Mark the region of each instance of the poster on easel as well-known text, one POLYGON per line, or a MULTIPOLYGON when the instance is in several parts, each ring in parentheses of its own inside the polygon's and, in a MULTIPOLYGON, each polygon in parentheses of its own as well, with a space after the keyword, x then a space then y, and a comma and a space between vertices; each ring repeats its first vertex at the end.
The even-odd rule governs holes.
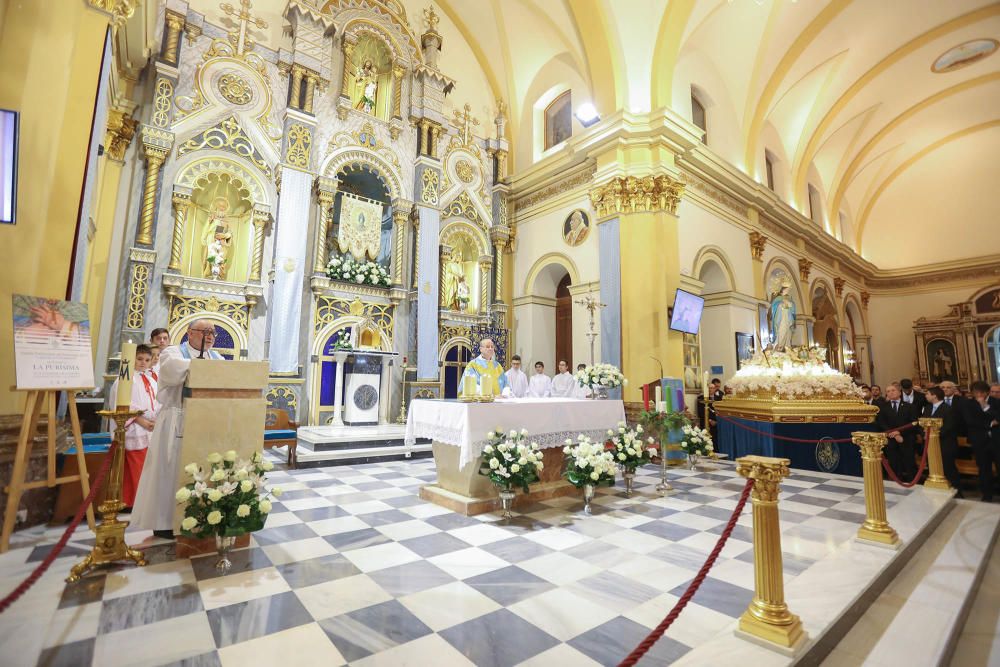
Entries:
POLYGON ((74 388, 88 388, 94 386, 92 349, 88 307, 84 303, 20 295, 13 295, 13 319, 16 385, 19 390, 74 388))

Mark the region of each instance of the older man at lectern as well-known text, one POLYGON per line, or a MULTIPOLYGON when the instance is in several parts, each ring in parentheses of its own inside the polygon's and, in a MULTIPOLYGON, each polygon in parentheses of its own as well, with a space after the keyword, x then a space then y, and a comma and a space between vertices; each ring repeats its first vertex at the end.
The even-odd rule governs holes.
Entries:
POLYGON ((157 537, 173 539, 173 521, 176 502, 177 481, 181 465, 179 458, 183 420, 183 387, 186 382, 191 358, 222 360, 223 356, 211 349, 216 337, 214 322, 206 319, 199 319, 190 323, 187 330, 187 340, 179 345, 169 346, 161 352, 157 399, 161 408, 151 439, 138 489, 131 519, 132 525, 146 529, 152 529, 157 537))

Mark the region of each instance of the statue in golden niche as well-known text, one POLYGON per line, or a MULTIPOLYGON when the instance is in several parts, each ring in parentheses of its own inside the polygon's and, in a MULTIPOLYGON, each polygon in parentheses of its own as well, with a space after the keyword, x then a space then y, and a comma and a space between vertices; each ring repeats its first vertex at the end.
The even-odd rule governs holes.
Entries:
POLYGON ((205 250, 205 255, 203 267, 203 277, 215 280, 225 280, 227 276, 233 239, 233 235, 228 216, 230 205, 227 199, 218 196, 213 202, 203 231, 201 240, 205 250))
POLYGON ((442 306, 451 310, 458 311, 468 310, 468 287, 465 285, 465 303, 463 308, 461 289, 465 282, 463 260, 461 250, 457 247, 452 249, 450 256, 444 267, 442 279, 443 283, 442 306))
POLYGON ((378 77, 379 73, 376 69, 371 59, 366 59, 363 64, 356 69, 355 76, 355 84, 361 92, 357 103, 354 109, 370 114, 374 114, 377 102, 378 90, 378 77))

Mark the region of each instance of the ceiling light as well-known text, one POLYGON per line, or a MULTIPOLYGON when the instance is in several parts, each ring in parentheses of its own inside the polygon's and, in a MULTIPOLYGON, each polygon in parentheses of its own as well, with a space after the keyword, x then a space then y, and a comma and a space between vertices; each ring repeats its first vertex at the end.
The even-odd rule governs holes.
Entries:
POLYGON ((601 118, 593 104, 589 102, 585 102, 578 107, 574 114, 577 119, 585 128, 597 123, 601 118))

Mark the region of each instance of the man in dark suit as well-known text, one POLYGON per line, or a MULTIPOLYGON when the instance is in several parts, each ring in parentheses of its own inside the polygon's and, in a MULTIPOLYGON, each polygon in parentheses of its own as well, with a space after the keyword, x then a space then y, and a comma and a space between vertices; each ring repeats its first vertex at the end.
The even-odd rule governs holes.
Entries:
POLYGON ((712 401, 718 401, 723 399, 724 395, 722 388, 721 380, 718 378, 713 378, 711 381, 711 385, 710 389, 711 391, 710 396, 712 401))
POLYGON ((1000 402, 990 399, 990 387, 986 382, 978 381, 971 385, 972 398, 962 402, 962 411, 970 444, 973 449, 979 471, 979 481, 983 502, 991 502, 993 497, 993 465, 996 464, 1000 469, 1000 402))
POLYGON ((944 403, 951 408, 955 421, 956 434, 960 437, 966 437, 967 433, 964 420, 964 412, 962 405, 965 399, 960 395, 956 383, 949 381, 943 381, 937 386, 944 392, 944 403))
POLYGON ((944 402, 944 392, 938 387, 931 387, 926 391, 927 403, 924 408, 923 417, 939 418, 943 421, 939 431, 939 439, 943 465, 943 471, 951 486, 957 490, 956 498, 964 498, 961 489, 961 478, 956 465, 958 449, 956 426, 956 421, 953 408, 944 402))
POLYGON ((914 478, 916 471, 916 463, 914 457, 915 430, 911 428, 901 428, 914 422, 918 418, 911 405, 902 401, 902 391, 899 383, 892 383, 886 389, 886 401, 879 405, 879 412, 876 418, 876 423, 881 431, 886 432, 888 443, 885 449, 885 454, 891 468, 900 479, 908 482, 914 478))
POLYGON ((882 394, 882 390, 880 386, 873 384, 871 387, 871 391, 872 405, 880 406, 885 400, 885 398, 882 394))
POLYGON ((923 409, 927 402, 927 400, 923 392, 915 390, 912 380, 908 378, 905 378, 900 381, 900 386, 902 390, 902 400, 912 405, 914 409, 915 414, 920 415, 923 413, 923 409))

